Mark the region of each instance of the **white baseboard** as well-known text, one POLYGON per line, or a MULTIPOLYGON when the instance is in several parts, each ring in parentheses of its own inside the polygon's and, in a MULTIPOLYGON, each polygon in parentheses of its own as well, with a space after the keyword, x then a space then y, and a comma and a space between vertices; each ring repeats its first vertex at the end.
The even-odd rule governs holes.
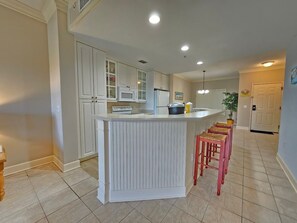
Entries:
POLYGON ((78 160, 65 164, 63 164, 56 156, 50 155, 52 156, 49 156, 34 160, 22 163, 16 165, 10 166, 4 168, 4 176, 10 175, 16 173, 26 170, 31 169, 31 168, 43 165, 50 163, 54 163, 62 172, 66 172, 80 167, 80 161, 78 160))
POLYGON ((4 170, 4 176, 10 175, 16 173, 26 170, 31 169, 31 168, 46 164, 53 162, 53 155, 42 158, 26 162, 11 166, 5 167, 4 170))
POLYGON ((69 171, 80 167, 80 161, 78 160, 68 163, 64 164, 55 156, 53 156, 53 163, 63 172, 67 172, 69 171))
POLYGON ((236 129, 246 130, 250 130, 249 127, 243 126, 236 126, 236 129))
POLYGON ((278 162, 288 178, 296 193, 297 193, 297 181, 286 164, 283 160, 279 155, 278 153, 276 157, 276 158, 278 162))
POLYGON ((117 202, 130 201, 147 200, 160 199, 173 198, 182 197, 186 197, 186 187, 175 187, 173 188, 164 188, 146 189, 127 191, 128 190, 122 191, 110 191, 109 203, 110 202, 117 202))

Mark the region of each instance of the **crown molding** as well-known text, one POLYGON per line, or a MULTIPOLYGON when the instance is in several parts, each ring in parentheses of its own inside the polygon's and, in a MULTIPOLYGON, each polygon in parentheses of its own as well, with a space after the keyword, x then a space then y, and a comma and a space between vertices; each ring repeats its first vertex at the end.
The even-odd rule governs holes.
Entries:
POLYGON ((46 23, 46 21, 44 17, 41 12, 26 5, 16 0, 0 0, 0 5, 1 5, 8 8, 13 10, 30 17, 41 22, 46 23))
POLYGON ((55 12, 56 12, 57 7, 55 1, 53 0, 46 0, 45 4, 44 4, 42 9, 42 13, 46 22, 47 23, 50 19, 54 13, 55 12))
MULTIPOLYGON (((219 77, 209 78, 204 81, 206 82, 217 81, 224 80, 239 79, 239 76, 228 76, 226 77, 219 77)), ((194 80, 191 82, 196 83, 203 82, 203 80, 194 80)))
POLYGON ((277 66, 265 67, 261 67, 253 69, 243 70, 239 71, 240 74, 246 73, 257 72, 270 71, 272 70, 285 69, 285 65, 275 65, 277 66))
POLYGON ((66 0, 55 0, 57 9, 65 13, 67 13, 68 9, 68 1, 66 0))

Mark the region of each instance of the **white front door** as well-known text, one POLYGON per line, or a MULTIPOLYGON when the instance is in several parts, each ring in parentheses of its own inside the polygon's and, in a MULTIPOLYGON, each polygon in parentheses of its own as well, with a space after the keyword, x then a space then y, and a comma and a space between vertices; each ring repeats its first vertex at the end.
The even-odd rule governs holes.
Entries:
POLYGON ((279 82, 278 84, 253 84, 252 96, 253 94, 252 101, 251 130, 270 132, 278 132, 280 120, 281 99, 282 91, 282 86, 279 82))

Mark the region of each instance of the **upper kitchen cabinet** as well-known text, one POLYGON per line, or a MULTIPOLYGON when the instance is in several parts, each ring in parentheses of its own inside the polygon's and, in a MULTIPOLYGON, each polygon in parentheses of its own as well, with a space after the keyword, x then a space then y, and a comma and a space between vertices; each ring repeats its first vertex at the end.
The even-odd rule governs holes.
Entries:
POLYGON ((169 79, 168 75, 160 73, 155 71, 154 74, 154 88, 157 89, 165 90, 169 91, 169 79))
POLYGON ((105 62, 106 58, 105 53, 101 51, 84 44, 77 42, 77 70, 78 82, 79 98, 84 99, 106 99, 106 95, 105 88, 106 84, 105 75, 105 62))
POLYGON ((108 59, 107 61, 106 59, 106 89, 107 99, 109 100, 113 100, 115 101, 117 97, 117 63, 114 61, 108 59))
POLYGON ((146 72, 142 71, 143 70, 138 70, 137 73, 137 77, 138 93, 138 101, 141 102, 146 102, 147 85, 147 76, 146 72))
POLYGON ((135 89, 137 89, 137 69, 134 67, 130 66, 120 63, 118 63, 118 86, 121 87, 135 89))

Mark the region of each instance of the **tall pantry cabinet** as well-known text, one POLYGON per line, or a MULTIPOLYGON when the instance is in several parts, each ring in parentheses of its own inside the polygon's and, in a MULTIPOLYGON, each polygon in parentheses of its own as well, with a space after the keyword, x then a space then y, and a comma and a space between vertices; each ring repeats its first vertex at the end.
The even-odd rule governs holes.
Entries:
POLYGON ((99 114, 107 113, 106 86, 105 69, 105 65, 106 57, 105 53, 99 50, 92 47, 79 42, 78 41, 76 46, 77 60, 77 74, 79 105, 80 143, 80 158, 86 157, 97 153, 96 148, 96 129, 95 122, 92 115, 99 114))

